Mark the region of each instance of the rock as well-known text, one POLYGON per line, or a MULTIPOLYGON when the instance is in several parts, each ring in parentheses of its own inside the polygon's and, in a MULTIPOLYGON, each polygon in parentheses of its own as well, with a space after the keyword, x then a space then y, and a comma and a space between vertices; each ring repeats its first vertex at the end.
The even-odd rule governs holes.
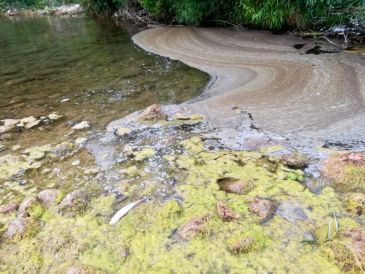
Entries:
POLYGON ((49 208, 56 204, 57 201, 61 195, 61 191, 56 189, 47 189, 38 193, 37 198, 45 207, 49 208))
POLYGON ((207 230, 207 225, 209 220, 209 216, 205 215, 203 216, 194 218, 186 223, 180 228, 178 229, 177 234, 181 239, 185 240, 189 240, 193 238, 199 234, 204 234, 207 230))
POLYGON ((26 231, 27 221, 26 219, 21 217, 17 217, 17 218, 11 221, 8 226, 7 230, 4 235, 7 238, 13 238, 17 236, 21 236, 24 235, 25 231, 26 231))
POLYGON ((50 114, 49 113, 48 117, 50 120, 55 121, 60 119, 64 116, 58 114, 55 112, 54 112, 50 114))
POLYGON ((365 154, 360 152, 351 152, 332 156, 324 161, 322 171, 322 175, 335 183, 347 188, 347 189, 354 189, 359 187, 365 189, 365 154))
POLYGON ((131 133, 131 129, 122 127, 118 128, 115 132, 116 135, 120 137, 126 136, 127 135, 131 133))
POLYGON ((87 138, 83 137, 79 137, 81 138, 77 138, 75 141, 75 144, 79 145, 83 145, 87 142, 87 138))
POLYGON ((34 128, 34 127, 38 126, 41 122, 41 120, 37 120, 35 121, 30 122, 26 124, 25 123, 25 128, 28 129, 34 128))
POLYGON ((85 170, 84 169, 84 174, 87 175, 94 175, 98 173, 99 173, 99 169, 97 168, 89 168, 85 170))
POLYGON ((145 148, 138 152, 134 152, 133 155, 135 156, 135 160, 140 161, 142 161, 152 157, 156 154, 155 150, 152 148, 145 148))
POLYGON ((246 194, 250 191, 251 191, 253 187, 252 183, 247 182, 233 178, 227 177, 223 177, 225 178, 218 179, 218 181, 217 182, 221 190, 225 191, 229 193, 233 193, 241 195, 246 194))
POLYGON ((348 195, 346 199, 346 208, 347 212, 351 212, 349 213, 360 215, 365 214, 365 194, 361 193, 352 193, 348 195))
POLYGON ((13 8, 8 10, 7 10, 5 14, 5 15, 10 16, 19 16, 21 14, 19 10, 13 8))
POLYGON ((330 249, 328 254, 330 258, 335 260, 337 264, 345 271, 353 273, 361 273, 365 267, 365 232, 357 228, 352 229, 344 231, 340 236, 340 240, 329 242, 329 247, 330 249))
POLYGON ((78 166, 80 164, 80 160, 76 160, 72 162, 71 165, 74 166, 78 166))
POLYGON ((0 213, 5 214, 7 214, 13 212, 17 210, 19 206, 19 204, 15 202, 11 202, 11 203, 5 205, 0 208, 0 213))
POLYGON ((79 130, 85 129, 90 127, 89 123, 87 121, 83 121, 79 123, 78 123, 72 127, 72 129, 79 130))
POLYGON ((286 166, 293 169, 303 169, 307 167, 309 163, 308 159, 303 155, 301 154, 295 153, 293 154, 289 154, 282 156, 282 158, 281 159, 286 166))
POLYGON ((19 144, 17 145, 12 146, 11 150, 14 151, 16 151, 20 149, 21 147, 19 144))
POLYGON ((60 102, 62 103, 67 102, 71 99, 67 98, 64 98, 66 99, 62 99, 60 102))
POLYGON ((74 215, 83 211, 86 207, 88 203, 88 197, 85 191, 80 189, 72 192, 66 195, 59 205, 59 212, 64 215, 74 215))
POLYGON ((33 161, 35 160, 39 160, 45 157, 47 153, 51 151, 52 147, 49 145, 44 145, 42 146, 34 146, 27 149, 23 152, 23 153, 28 155, 27 160, 33 161))
POLYGON ((130 177, 134 177, 139 176, 141 172, 140 171, 136 166, 133 166, 126 168, 124 171, 125 174, 130 177))
POLYGON ((70 4, 68 5, 62 5, 54 9, 53 8, 52 14, 57 15, 65 15, 70 16, 75 15, 79 15, 83 13, 83 10, 80 4, 70 4))
POLYGON ((249 206, 249 210, 254 213, 260 217, 260 222, 264 222, 271 218, 275 213, 277 208, 277 206, 275 202, 271 200, 267 199, 257 198, 252 198, 248 201, 250 202, 249 206))
POLYGON ((18 213, 17 216, 23 218, 28 217, 30 216, 28 211, 33 205, 37 203, 37 199, 34 197, 27 197, 21 202, 18 209, 18 213))
POLYGON ((290 222, 294 223, 297 221, 304 221, 308 219, 308 217, 303 209, 299 206, 298 205, 287 202, 283 202, 279 205, 278 210, 278 215, 290 222))
POLYGON ((230 251, 233 253, 237 254, 242 253, 247 253, 253 249, 254 245, 254 238, 250 236, 248 236, 245 238, 235 243, 230 247, 230 251))
POLYGON ((50 152, 50 156, 53 158, 60 159, 64 159, 74 154, 75 152, 75 145, 70 142, 65 141, 55 146, 50 152))
POLYGON ((241 216, 237 213, 235 213, 227 206, 221 201, 218 201, 217 206, 216 204, 217 212, 218 216, 225 221, 230 221, 235 219, 239 219, 240 217, 241 216))
POLYGON ((167 118, 167 116, 163 111, 160 105, 156 104, 153 104, 145 109, 140 116, 140 120, 141 119, 145 121, 153 121, 155 122, 161 120, 166 120, 167 118))

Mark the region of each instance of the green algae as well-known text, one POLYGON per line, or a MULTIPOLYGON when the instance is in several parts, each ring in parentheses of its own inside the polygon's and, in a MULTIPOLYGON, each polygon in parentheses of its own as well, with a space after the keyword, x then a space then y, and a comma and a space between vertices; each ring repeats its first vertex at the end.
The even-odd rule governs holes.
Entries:
MULTIPOLYGON (((326 187, 317 195, 311 192, 300 183, 304 172, 286 167, 279 159, 264 156, 258 152, 232 151, 205 152, 201 138, 194 138, 181 143, 188 153, 168 159, 177 165, 170 165, 171 172, 180 173, 183 180, 175 189, 179 200, 170 199, 164 202, 154 199, 142 204, 125 216, 114 226, 107 225, 114 211, 122 206, 113 195, 96 197, 90 201, 85 209, 74 216, 62 216, 52 209, 36 208, 31 216, 37 229, 37 233, 28 234, 20 239, 2 242, 0 256, 1 270, 10 272, 16 269, 18 263, 25 269, 43 273, 61 273, 73 265, 81 265, 94 273, 254 273, 262 272, 287 273, 341 273, 341 265, 324 251, 333 240, 337 240, 337 234, 328 239, 328 234, 323 233, 325 239, 316 246, 303 243, 305 232, 325 230, 329 223, 333 222, 333 212, 344 212, 344 203, 342 197, 332 187, 326 187), (257 216, 248 210, 249 200, 254 197, 273 199, 278 202, 287 202, 300 205, 309 218, 306 220, 291 222, 277 214, 263 225, 257 216), (200 216, 209 216, 205 232, 195 235, 186 241, 177 237, 177 231, 191 220, 200 216), (226 192, 219 187, 218 181, 227 177, 252 182, 252 190, 242 195, 226 192), (223 221, 216 212, 217 201, 221 201, 242 217, 228 222, 223 221), (30 243, 36 245, 35 251, 42 250, 39 259, 26 257, 20 250, 31 250, 30 243), (250 238, 249 244, 244 246, 238 252, 234 245, 250 238)), ((129 191, 141 195, 152 195, 158 185, 152 181, 143 189, 129 191)), ((338 218, 341 229, 359 226, 357 221, 351 218, 338 218)))

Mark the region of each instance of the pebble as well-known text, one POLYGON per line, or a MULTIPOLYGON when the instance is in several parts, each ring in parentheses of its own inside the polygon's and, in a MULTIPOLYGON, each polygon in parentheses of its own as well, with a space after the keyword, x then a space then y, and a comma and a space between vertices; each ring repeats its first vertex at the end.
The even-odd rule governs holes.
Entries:
POLYGON ((80 160, 76 160, 72 162, 71 165, 74 166, 78 166, 80 164, 80 160))
POLYGON ((88 122, 87 121, 83 121, 73 126, 72 129, 80 130, 82 129, 89 128, 90 126, 88 122))

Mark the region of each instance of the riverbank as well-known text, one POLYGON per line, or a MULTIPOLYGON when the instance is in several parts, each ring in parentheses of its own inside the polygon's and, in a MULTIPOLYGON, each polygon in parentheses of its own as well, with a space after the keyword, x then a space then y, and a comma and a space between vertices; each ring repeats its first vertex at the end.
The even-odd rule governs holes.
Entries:
POLYGON ((7 8, 2 11, 3 15, 10 17, 25 16, 80 16, 85 14, 84 10, 80 4, 72 4, 68 5, 62 5, 55 7, 47 7, 43 9, 38 9, 16 8, 7 8))
POLYGON ((313 57, 305 52, 318 45, 305 44, 299 38, 252 31, 238 32, 225 29, 159 28, 137 34, 133 39, 147 50, 182 61, 209 73, 212 78, 204 90, 207 75, 170 59, 148 54, 130 43, 130 38, 122 35, 117 27, 99 26, 85 18, 44 18, 45 26, 37 19, 33 26, 43 32, 27 31, 32 47, 22 42, 21 54, 11 43, 17 38, 10 35, 5 60, 6 70, 0 70, 8 93, 2 95, 0 130, 0 181, 1 185, 0 230, 0 272, 20 271, 27 273, 199 273, 205 272, 234 273, 281 272, 300 273, 361 273, 365 267, 365 154, 360 142, 348 143, 346 149, 329 141, 330 132, 342 132, 336 120, 350 118, 340 122, 349 127, 354 123, 353 131, 345 131, 347 137, 362 141, 355 133, 362 125, 356 123, 361 105, 362 58, 341 53, 328 53, 313 57), (323 129, 327 138, 321 138, 316 129, 323 129), (49 44, 60 45, 57 52, 49 44))

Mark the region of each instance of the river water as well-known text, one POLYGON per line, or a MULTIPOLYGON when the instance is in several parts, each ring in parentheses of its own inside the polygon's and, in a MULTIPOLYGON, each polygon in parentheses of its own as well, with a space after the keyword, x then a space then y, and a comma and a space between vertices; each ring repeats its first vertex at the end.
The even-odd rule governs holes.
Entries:
MULTIPOLYGON (((110 121, 121 118, 130 113, 144 108, 154 103, 170 104, 183 102, 200 94, 209 79, 208 75, 178 62, 146 53, 132 42, 131 37, 138 29, 127 24, 117 26, 106 23, 99 23, 89 18, 69 18, 40 17, 36 18, 0 18, 0 119, 19 119, 31 116, 40 117, 55 112, 64 117, 59 121, 51 124, 45 123, 30 130, 18 129, 1 135, 0 146, 0 157, 4 155, 21 156, 28 147, 50 144, 52 146, 63 141, 75 140, 79 137, 92 136, 102 132, 110 121), (88 121, 90 128, 79 131, 71 130, 72 126, 81 121, 88 121)), ((5 200, 11 200, 14 195, 27 195, 26 189, 43 188, 47 186, 55 186, 55 180, 64 188, 68 185, 75 185, 73 179, 81 168, 73 166, 66 162, 63 167, 54 166, 58 175, 52 179, 36 173, 29 176, 30 181, 10 180, 7 185, 2 185, 1 193, 8 193, 8 197, 2 196, 5 200), (67 170, 68 176, 61 177, 63 170, 67 170), (17 184, 25 185, 15 191, 17 184)), ((86 157, 80 156, 81 162, 87 162, 86 157)), ((9 178, 2 178, 4 182, 9 181, 9 178)), ((81 184, 86 180, 80 178, 81 184)))

